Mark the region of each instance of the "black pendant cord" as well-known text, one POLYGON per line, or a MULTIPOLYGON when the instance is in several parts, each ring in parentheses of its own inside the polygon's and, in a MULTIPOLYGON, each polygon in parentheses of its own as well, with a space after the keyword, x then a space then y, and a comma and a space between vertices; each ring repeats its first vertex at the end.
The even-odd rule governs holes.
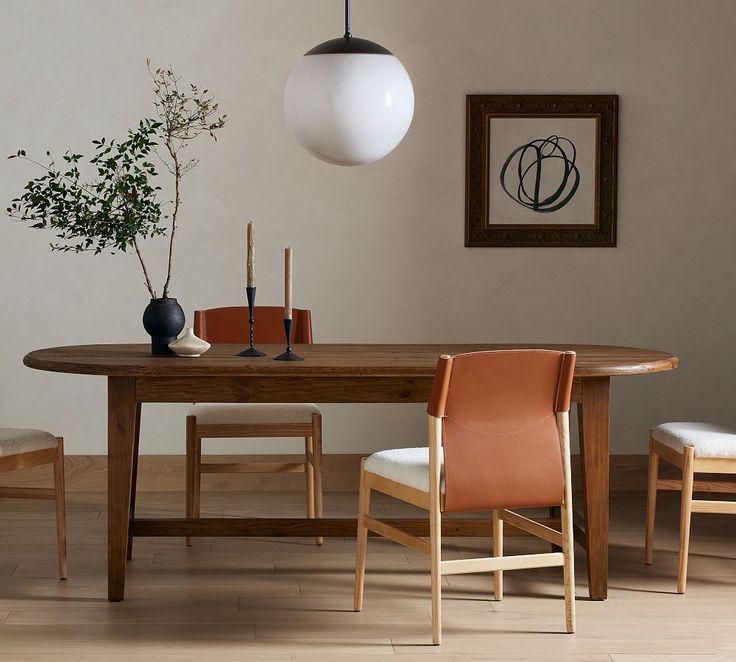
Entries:
POLYGON ((350 29, 350 0, 345 0, 345 29, 344 38, 351 38, 352 36, 350 29))
POLYGON ((383 55, 393 55, 390 51, 378 44, 368 40, 353 36, 351 30, 351 4, 350 0, 345 0, 344 4, 345 10, 344 23, 345 31, 343 36, 323 42, 306 52, 304 56, 335 54, 360 54, 383 55))

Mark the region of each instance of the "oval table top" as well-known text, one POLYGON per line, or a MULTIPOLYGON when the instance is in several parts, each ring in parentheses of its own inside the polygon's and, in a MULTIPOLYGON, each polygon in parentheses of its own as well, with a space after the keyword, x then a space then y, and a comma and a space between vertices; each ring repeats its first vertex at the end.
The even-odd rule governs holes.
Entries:
POLYGON ((245 345, 215 345, 201 357, 191 358, 151 356, 148 344, 106 344, 71 346, 42 349, 31 352, 24 357, 24 365, 35 369, 64 373, 115 376, 176 377, 248 376, 355 377, 432 377, 439 355, 488 350, 534 348, 575 351, 577 355, 575 375, 579 377, 595 377, 642 374, 667 371, 678 367, 678 357, 663 351, 614 346, 574 344, 327 344, 297 345, 292 349, 306 360, 289 362, 271 360, 285 350, 282 345, 258 345, 268 355, 260 358, 246 358, 237 356, 245 345))

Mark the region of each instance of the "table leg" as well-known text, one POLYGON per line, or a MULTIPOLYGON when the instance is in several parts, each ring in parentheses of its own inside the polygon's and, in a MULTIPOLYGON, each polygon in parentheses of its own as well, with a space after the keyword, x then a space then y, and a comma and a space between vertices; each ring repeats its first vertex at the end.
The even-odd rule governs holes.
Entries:
POLYGON ((129 526, 132 469, 136 422, 136 379, 128 377, 108 377, 108 600, 113 601, 120 601, 124 598, 126 557, 129 526))
MULTIPOLYGON (((130 508, 130 518, 133 519, 135 515, 137 479, 139 454, 140 438, 141 410, 141 403, 137 403, 136 412, 135 433, 133 454, 132 467, 131 487, 130 508)), ((133 537, 129 535, 128 539, 126 556, 127 560, 132 560, 132 554, 133 537)))
POLYGON ((578 415, 585 524, 585 544, 587 555, 587 565, 590 599, 595 600, 603 600, 607 599, 608 565, 609 491, 610 401, 610 377, 592 377, 582 379, 581 401, 578 405, 578 415))

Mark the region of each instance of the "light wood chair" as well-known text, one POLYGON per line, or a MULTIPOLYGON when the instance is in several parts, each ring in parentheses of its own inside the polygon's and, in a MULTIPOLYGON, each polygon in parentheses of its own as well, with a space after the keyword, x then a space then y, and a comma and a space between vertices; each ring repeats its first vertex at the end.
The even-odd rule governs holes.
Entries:
MULTIPOLYGON (((187 451, 186 513, 188 518, 199 518, 200 511, 201 473, 306 473, 307 513, 308 518, 323 517, 321 461, 322 451, 322 415, 316 404, 247 404, 199 404, 194 406, 186 425, 187 451), (296 463, 264 462, 202 462, 201 441, 205 438, 259 438, 264 437, 304 437, 305 462, 296 463)), ((248 307, 225 307, 194 312, 194 333, 211 343, 248 343, 248 307)), ((256 346, 263 344, 284 344, 283 308, 259 306, 254 309, 256 346)), ((296 344, 312 344, 311 311, 293 309, 292 341, 296 344)), ((268 357, 242 360, 266 361, 268 357)), ((323 538, 318 536, 315 543, 322 544, 323 538)), ((189 536, 186 544, 191 545, 193 539, 189 536)))
POLYGON ((410 448, 381 451, 365 459, 361 467, 355 581, 354 610, 362 610, 368 534, 368 530, 431 557, 432 635, 434 645, 441 643, 441 581, 443 575, 494 571, 495 600, 503 599, 503 571, 513 569, 563 566, 566 631, 572 633, 575 629, 573 547, 569 425, 568 417, 575 353, 540 350, 511 350, 473 353, 440 357, 429 401, 429 448, 410 448), (441 561, 441 512, 492 510, 493 557, 441 561), (370 500, 373 489, 429 511, 430 541, 418 538, 370 516, 370 500), (503 528, 505 521, 561 548, 562 552, 503 556, 503 528), (561 532, 508 509, 561 506, 561 532))
POLYGON ((691 514, 698 513, 736 514, 736 502, 732 501, 693 499, 693 492, 724 493, 736 493, 736 481, 694 480, 694 473, 721 474, 736 474, 736 428, 712 424, 692 422, 674 422, 660 425, 650 430, 648 486, 645 546, 645 564, 652 564, 657 490, 675 490, 681 492, 678 575, 677 580, 677 593, 685 593, 687 577, 691 514), (661 458, 682 471, 681 480, 659 479, 659 462, 661 458))
POLYGON ((49 499, 55 501, 59 577, 66 580, 67 574, 65 502, 63 439, 40 430, 11 428, 0 428, 0 473, 24 469, 47 464, 53 464, 54 488, 0 487, 0 498, 49 499))

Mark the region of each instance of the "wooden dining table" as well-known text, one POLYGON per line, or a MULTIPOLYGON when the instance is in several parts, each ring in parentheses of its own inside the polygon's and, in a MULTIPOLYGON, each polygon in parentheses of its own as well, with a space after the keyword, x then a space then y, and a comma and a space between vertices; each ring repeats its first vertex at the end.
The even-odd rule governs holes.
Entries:
MULTIPOLYGON (((34 369, 64 373, 106 376, 108 388, 108 597, 111 602, 124 599, 126 560, 129 543, 134 537, 191 536, 355 536, 355 518, 159 518, 155 519, 134 517, 134 496, 142 403, 250 402, 387 403, 427 403, 438 355, 513 348, 543 348, 577 352, 573 399, 577 404, 580 439, 582 487, 580 513, 575 522, 576 541, 586 549, 590 599, 603 600, 607 597, 608 565, 610 416, 610 377, 661 372, 676 368, 679 358, 666 352, 626 347, 573 344, 446 344, 328 344, 298 345, 293 348, 305 361, 285 362, 272 360, 284 347, 263 345, 264 358, 244 358, 236 355, 244 348, 234 345, 216 345, 200 358, 151 356, 148 344, 109 344, 57 347, 34 351, 25 356, 23 364, 34 369)), ((442 535, 490 535, 490 522, 480 518, 445 518, 442 535)), ((393 519, 391 523, 419 536, 429 534, 429 519, 393 519)))

